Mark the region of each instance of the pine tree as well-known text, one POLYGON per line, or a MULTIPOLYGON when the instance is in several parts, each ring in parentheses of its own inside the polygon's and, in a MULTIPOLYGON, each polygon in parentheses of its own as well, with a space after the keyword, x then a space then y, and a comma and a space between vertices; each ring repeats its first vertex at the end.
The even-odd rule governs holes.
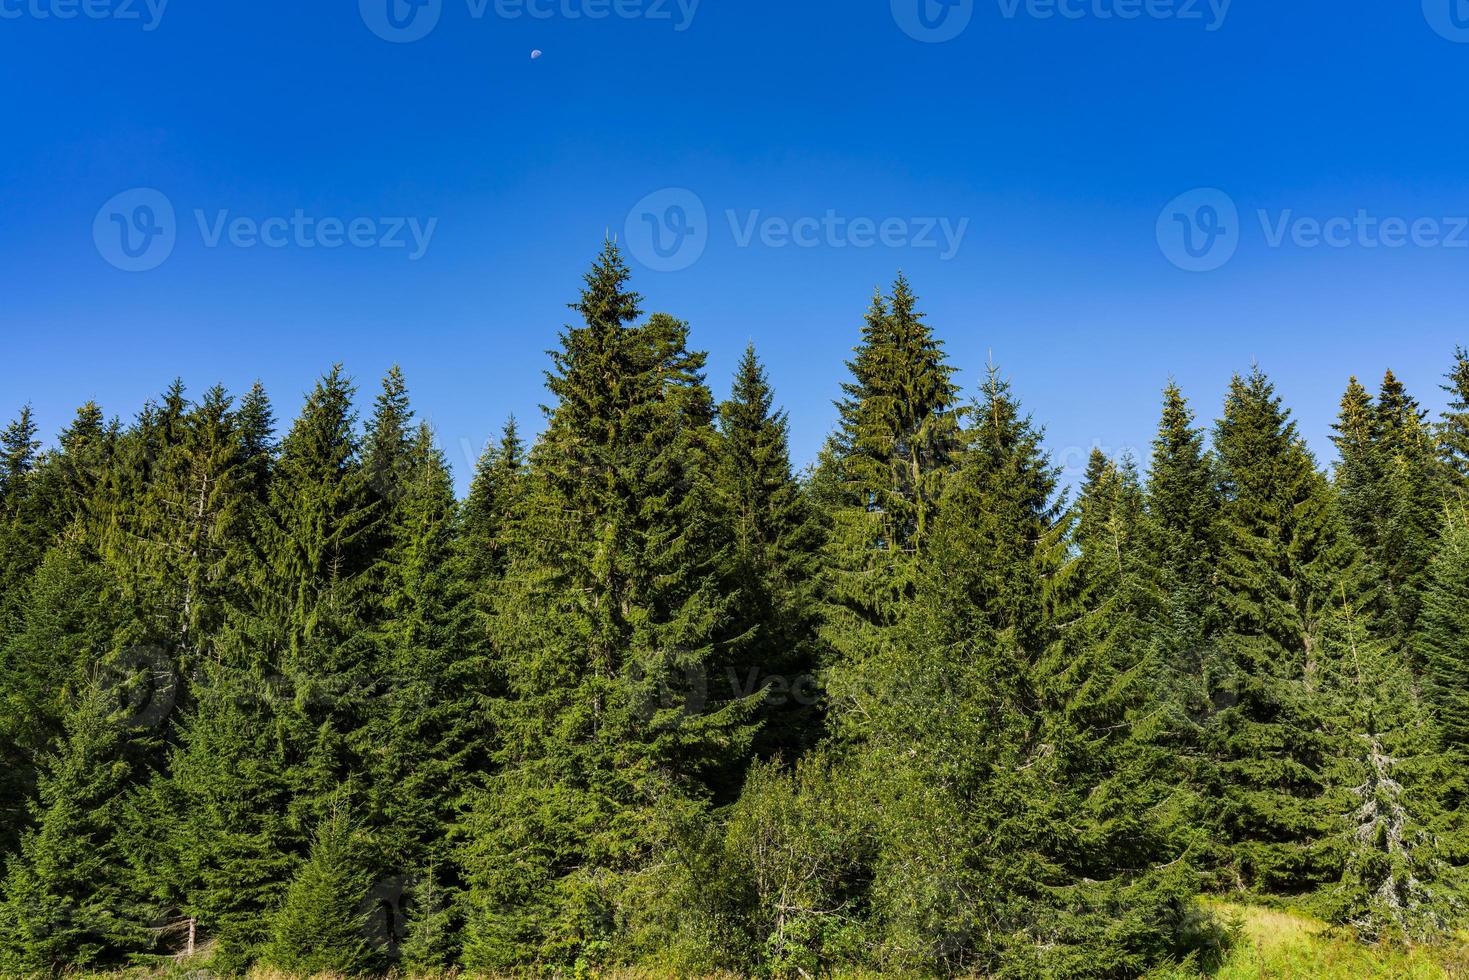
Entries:
POLYGON ((1435 549, 1443 501, 1433 443, 1423 421, 1424 415, 1392 373, 1388 372, 1376 403, 1354 377, 1344 398, 1335 441, 1340 457, 1336 479, 1343 518, 1365 553, 1370 580, 1377 590, 1368 610, 1378 623, 1377 631, 1399 649, 1404 649, 1415 628, 1428 564, 1435 549))
POLYGON ((437 879, 435 866, 429 865, 416 882, 412 891, 404 939, 401 948, 400 967, 412 973, 437 973, 443 971, 455 961, 452 929, 453 919, 447 898, 437 879))
POLYGON ((43 766, 32 814, 35 826, 24 834, 18 854, 10 862, 0 913, 0 970, 15 975, 49 975, 65 968, 105 967, 122 963, 128 953, 147 947, 147 936, 127 884, 120 844, 123 800, 136 775, 137 759, 132 751, 127 727, 117 715, 109 692, 93 684, 80 695, 68 717, 65 741, 43 766))
POLYGON ((1215 700, 1227 705, 1210 719, 1210 736, 1223 781, 1218 826, 1233 852, 1234 873, 1243 886, 1286 894, 1307 892, 1334 873, 1328 842, 1332 824, 1328 769, 1342 747, 1333 737, 1323 679, 1341 651, 1328 645, 1324 631, 1356 573, 1357 556, 1325 481, 1268 379, 1258 369, 1233 381, 1216 435, 1225 495, 1222 523, 1221 597, 1228 620, 1222 643, 1226 674, 1215 687, 1215 700))
MULTIPOLYGON (((937 964, 945 971, 1028 975, 1132 975, 1173 952, 1187 883, 1184 870, 1143 874, 1119 853, 1140 844, 1129 835, 1140 826, 1125 814, 1147 806, 1140 798, 1115 798, 1120 780, 1078 780, 1077 765, 1107 770, 1125 757, 1120 752, 1087 762, 1087 752, 1106 745, 1100 721, 1111 713, 1104 696, 1116 687, 1097 669, 1092 704, 1079 692, 1069 704, 1053 702, 1064 685, 1046 651, 1053 628, 1048 594, 1064 559, 1066 526, 1055 501, 1055 472, 1040 447, 1041 438, 992 369, 975 412, 969 447, 946 492, 904 644, 863 686, 872 692, 854 713, 884 816, 873 897, 885 929, 884 962, 895 967, 937 964), (1097 867, 1107 868, 1106 881, 1087 879, 1097 867)), ((1146 697, 1142 685, 1132 685, 1131 699, 1146 697)))
POLYGON ((41 443, 36 437, 38 429, 33 417, 31 405, 24 405, 16 420, 9 424, 0 435, 0 499, 7 502, 12 492, 19 492, 26 477, 34 468, 41 443))
POLYGON ((283 694, 276 679, 244 664, 245 654, 231 651, 223 663, 205 668, 196 686, 194 708, 184 716, 165 774, 159 774, 134 806, 133 862, 146 869, 146 892, 157 908, 177 910, 176 920, 195 919, 200 941, 211 944, 214 951, 212 966, 223 971, 243 971, 259 954, 270 937, 270 915, 279 905, 305 845, 304 834, 288 817, 291 799, 290 758, 282 726, 283 694))
POLYGON ((263 503, 266 499, 271 473, 277 449, 275 438, 275 419, 269 399, 262 385, 257 381, 241 400, 236 415, 236 425, 240 435, 245 469, 245 481, 255 499, 263 503))
POLYGON ((1462 826, 1452 797, 1463 788, 1462 765, 1442 751, 1440 733, 1429 717, 1405 658, 1388 643, 1372 638, 1362 618, 1346 603, 1330 625, 1334 640, 1347 651, 1334 682, 1347 748, 1336 762, 1335 781, 1344 788, 1344 861, 1340 882, 1324 890, 1322 902, 1328 920, 1352 927, 1360 938, 1370 942, 1416 943, 1441 941, 1452 935, 1462 915, 1463 875, 1454 865, 1453 831, 1462 826))
POLYGON ((376 965, 376 957, 368 938, 364 900, 368 897, 369 880, 362 870, 354 829, 344 806, 339 803, 317 830, 308 860, 299 868, 274 919, 273 936, 263 958, 278 968, 304 975, 332 972, 353 976, 365 974, 376 965))
POLYGON ((1200 802, 1194 788, 1198 781, 1195 753, 1176 701, 1178 687, 1168 634, 1159 628, 1168 622, 1169 606, 1163 576, 1150 562, 1144 494, 1135 464, 1128 458, 1118 465, 1095 450, 1075 511, 1072 542, 1075 553, 1054 588, 1056 626, 1050 648, 1034 672, 1064 785, 1079 791, 1074 824, 1083 830, 1069 862, 1085 880, 1113 879, 1121 870, 1171 864, 1200 847, 1200 802))
POLYGON ((508 567, 512 525, 519 515, 523 496, 526 459, 516 420, 512 417, 506 423, 499 443, 488 446, 480 459, 463 508, 461 539, 466 579, 479 597, 486 600, 493 586, 502 579, 508 567))
POLYGON ((1176 759, 1187 768, 1186 784, 1201 793, 1215 784, 1214 759, 1206 743, 1204 728, 1217 707, 1209 695, 1222 669, 1218 643, 1224 620, 1219 598, 1218 567, 1221 553, 1220 498, 1214 457, 1205 449, 1205 436, 1180 388, 1171 382, 1164 391, 1163 407, 1147 479, 1140 542, 1144 555, 1143 562, 1162 598, 1162 605, 1150 610, 1149 638, 1161 668, 1155 679, 1162 706, 1171 719, 1167 726, 1176 759))
POLYGON ((119 624, 106 573, 79 543, 52 548, 24 590, 21 619, 0 649, 0 739, 7 763, 9 791, 0 800, 0 845, 6 853, 12 849, 28 820, 25 805, 35 792, 38 761, 64 733, 64 723, 69 707, 111 645, 113 635, 119 624))
POLYGON ((712 400, 702 378, 704 356, 688 351, 686 325, 660 314, 635 327, 640 299, 627 289, 628 271, 616 246, 608 244, 587 278, 577 310, 583 322, 564 331, 547 383, 556 401, 546 434, 533 453, 525 520, 508 581, 515 583, 497 618, 496 641, 509 691, 497 713, 502 765, 478 800, 466 828, 465 862, 473 906, 466 952, 467 966, 488 970, 535 962, 555 964, 606 957, 620 918, 632 914, 622 895, 652 858, 653 829, 645 825, 651 800, 676 810, 699 807, 701 775, 748 751, 754 698, 730 704, 707 703, 707 672, 730 625, 730 598, 720 593, 724 544, 711 499, 709 459, 714 438, 712 400))
POLYGON ((374 629, 381 620, 381 598, 384 503, 374 495, 360 459, 350 383, 336 367, 318 382, 281 446, 259 532, 264 568, 248 629, 248 646, 266 671, 283 675, 294 694, 294 707, 285 723, 293 760, 291 775, 296 787, 292 818, 308 825, 323 817, 325 799, 362 766, 360 753, 373 703, 374 629))
POLYGON ((1453 504, 1447 510, 1441 551, 1431 565, 1423 612, 1415 645, 1417 655, 1425 665, 1427 696, 1443 733, 1446 748, 1462 759, 1469 759, 1469 515, 1463 504, 1453 504))
POLYGON ((1450 397, 1438 430, 1439 453, 1444 466, 1449 497, 1462 498, 1469 487, 1469 349, 1458 347, 1455 352, 1455 365, 1447 377, 1448 384, 1440 386, 1450 397))
POLYGON ((822 460, 832 472, 819 477, 831 526, 826 553, 828 584, 826 638, 840 660, 857 661, 871 655, 890 639, 888 631, 900 621, 914 590, 917 557, 926 542, 936 506, 961 444, 959 395, 939 342, 916 309, 916 300, 905 278, 899 277, 888 300, 878 291, 866 316, 861 341, 848 367, 853 379, 843 385, 839 426, 822 460))
POLYGON ((764 369, 751 344, 740 361, 730 398, 718 409, 721 434, 718 477, 723 507, 733 531, 730 577, 741 599, 734 616, 749 627, 748 641, 735 650, 728 669, 732 697, 768 687, 761 744, 764 754, 783 749, 793 755, 815 737, 817 694, 815 678, 820 658, 817 647, 819 566, 822 531, 811 503, 793 475, 789 458, 787 415, 774 409, 774 398, 764 369))
POLYGON ((372 713, 365 752, 373 760, 368 824, 380 828, 382 872, 419 867, 454 815, 454 807, 469 789, 470 780, 487 765, 483 728, 487 665, 481 651, 469 643, 469 595, 455 563, 458 510, 449 469, 428 425, 421 424, 400 468, 401 480, 389 529, 392 541, 385 562, 388 571, 376 679, 382 691, 372 713))
POLYGON ((363 465, 368 481, 379 497, 391 500, 399 495, 409 467, 415 428, 405 381, 400 367, 394 365, 383 380, 382 390, 375 403, 374 413, 368 427, 363 449, 363 465))

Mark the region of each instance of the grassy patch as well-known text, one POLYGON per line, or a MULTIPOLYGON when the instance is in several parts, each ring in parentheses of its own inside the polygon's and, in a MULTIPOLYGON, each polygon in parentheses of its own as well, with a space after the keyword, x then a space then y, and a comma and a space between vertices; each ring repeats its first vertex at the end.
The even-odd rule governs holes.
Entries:
POLYGON ((1365 946, 1345 936, 1334 936, 1324 924, 1298 914, 1272 909, 1221 904, 1216 907, 1222 916, 1237 916, 1244 926, 1240 938, 1224 965, 1213 975, 1216 980, 1378 980, 1469 980, 1469 942, 1443 947, 1406 950, 1365 946))

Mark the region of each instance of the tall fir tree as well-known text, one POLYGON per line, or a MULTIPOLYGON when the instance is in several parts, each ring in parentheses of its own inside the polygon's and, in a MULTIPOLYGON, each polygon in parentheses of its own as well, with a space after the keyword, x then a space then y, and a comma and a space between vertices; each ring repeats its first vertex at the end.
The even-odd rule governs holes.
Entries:
POLYGON ((515 583, 497 618, 496 642, 509 690, 498 713, 502 766, 479 796, 466 828, 465 860, 473 909, 465 956, 470 968, 492 970, 530 963, 559 964, 603 958, 637 905, 626 898, 651 862, 657 839, 647 809, 654 803, 677 812, 700 808, 703 775, 748 751, 753 698, 727 704, 707 702, 707 673, 731 627, 730 598, 720 592, 726 547, 711 498, 712 400, 702 378, 704 356, 687 350, 685 325, 660 314, 638 326, 639 297, 627 289, 629 272, 617 248, 609 243, 591 270, 576 309, 582 322, 565 330, 547 382, 555 401, 546 434, 533 453, 526 517, 508 580, 515 583))
POLYGON ((367 750, 371 763, 369 802, 364 818, 379 834, 378 873, 401 875, 426 863, 474 778, 485 770, 488 755, 485 704, 489 691, 485 651, 468 640, 471 627, 468 590, 455 561, 458 508, 448 466, 427 424, 419 424, 401 471, 402 484, 396 494, 390 544, 385 562, 388 572, 375 681, 381 691, 369 723, 367 750))
POLYGON ((259 530, 264 567, 246 631, 246 646, 266 673, 281 676, 293 696, 282 720, 291 759, 289 774, 293 783, 292 820, 301 828, 325 818, 325 807, 343 783, 363 771, 369 721, 375 706, 375 628, 381 622, 385 503, 374 491, 361 460, 351 384, 338 366, 318 382, 281 446, 259 530))
POLYGON ((66 738, 43 765, 33 812, 34 827, 23 835, 19 852, 10 860, 0 911, 0 970, 15 976, 51 975, 70 968, 106 967, 124 964, 129 953, 147 947, 146 920, 130 892, 122 848, 123 804, 139 768, 126 717, 118 713, 113 693, 102 685, 90 685, 80 694, 68 715, 66 738))
POLYGON ((1443 464, 1447 493, 1451 498, 1462 499, 1469 490, 1469 350, 1462 346, 1456 348, 1454 357, 1455 363, 1441 388, 1448 395, 1448 403, 1438 426, 1438 442, 1440 458, 1443 464))
POLYGON ((1425 685, 1428 698, 1442 730, 1446 749, 1469 761, 1469 511, 1464 503, 1454 503, 1447 508, 1442 546, 1430 569, 1423 611, 1415 644, 1417 655, 1425 666, 1425 685))
POLYGON ((859 346, 848 366, 852 379, 843 385, 844 398, 838 402, 839 426, 823 456, 823 470, 817 481, 830 526, 826 556, 828 582, 826 638, 840 661, 866 658, 891 639, 888 631, 898 623, 913 593, 918 557, 929 535, 934 512, 961 445, 959 394, 940 342, 929 328, 906 279, 900 275, 887 299, 877 292, 867 313, 859 346))
POLYGON ((1457 866, 1456 838, 1464 826, 1456 801, 1463 789, 1462 762, 1442 748, 1440 732, 1425 704, 1406 658, 1392 641, 1373 637, 1365 619, 1346 601, 1326 627, 1333 641, 1346 653, 1333 664, 1332 693, 1339 704, 1337 720, 1345 746, 1333 766, 1333 780, 1340 789, 1342 869, 1339 881, 1324 888, 1318 901, 1330 922, 1352 928, 1364 941, 1411 945, 1448 939, 1462 917, 1465 878, 1457 866))
POLYGON ((1336 481, 1343 518, 1363 550, 1374 595, 1367 611, 1376 622, 1374 630, 1401 651, 1405 649, 1416 627, 1428 565, 1436 546, 1443 499, 1433 440, 1424 422, 1424 414, 1390 371, 1375 402, 1355 378, 1351 379, 1343 401, 1334 439, 1339 453, 1336 481))
POLYGON ((1341 650, 1329 642, 1327 626, 1345 599, 1351 601, 1359 559, 1327 485, 1269 379, 1258 369, 1233 381, 1215 437, 1223 482, 1221 600, 1228 621, 1221 641, 1225 672, 1212 693, 1224 707, 1210 718, 1210 739, 1220 770, 1219 828, 1232 853, 1230 872, 1243 887, 1285 894, 1306 893, 1334 876, 1329 768, 1343 747, 1334 734, 1325 680, 1341 650))
POLYGON ((198 674, 192 707, 183 714, 166 773, 159 773, 133 803, 131 818, 131 861, 142 868, 140 892, 175 930, 191 919, 200 941, 213 949, 212 966, 224 972, 243 972, 260 954, 270 937, 270 916, 282 900, 286 885, 305 848, 305 830, 290 818, 293 761, 284 723, 289 692, 242 651, 227 650, 222 663, 205 665, 198 674))
POLYGON ((343 803, 338 802, 317 829, 308 859, 298 869, 275 916, 272 938, 263 955, 266 962, 297 975, 310 976, 327 973, 355 976, 371 972, 378 964, 378 956, 370 941, 364 906, 371 883, 361 859, 357 832, 343 803))
POLYGON ((467 580, 478 596, 486 600, 508 568, 514 524, 519 517, 524 493, 526 454, 516 420, 512 416, 505 425, 499 442, 487 446, 479 461, 462 509, 461 547, 467 580))
POLYGON ((730 576, 740 598, 734 615, 750 632, 732 653, 727 672, 731 697, 768 687, 760 745, 763 755, 783 751, 793 758, 818 735, 816 674, 822 658, 818 649, 820 560, 823 532, 813 505, 792 473, 788 445, 789 417, 774 407, 774 394, 752 344, 739 362, 730 398, 720 406, 718 480, 722 505, 733 534, 730 576))

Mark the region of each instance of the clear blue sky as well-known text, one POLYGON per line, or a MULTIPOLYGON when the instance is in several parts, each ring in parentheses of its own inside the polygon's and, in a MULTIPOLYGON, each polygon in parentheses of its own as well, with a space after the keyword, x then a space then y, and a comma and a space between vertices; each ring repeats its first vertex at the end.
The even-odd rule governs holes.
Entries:
MULTIPOLYGON (((1146 447, 1170 375, 1212 419, 1230 375, 1257 360, 1274 376, 1323 461, 1338 396, 1352 372, 1375 381, 1391 365, 1432 408, 1456 343, 1468 341, 1469 249, 1426 244, 1442 237, 1468 246, 1469 139, 1464 96, 1469 47, 1445 0, 1360 4, 1234 0, 1222 22, 1207 0, 1153 0, 1154 14, 1189 7, 1199 18, 1150 16, 1145 0, 1067 0, 1072 17, 1049 16, 1042 1, 968 0, 945 20, 938 0, 925 11, 936 32, 971 19, 952 41, 924 43, 914 0, 701 0, 690 20, 685 0, 566 0, 499 0, 438 0, 438 11, 393 0, 398 23, 435 28, 415 43, 388 43, 387 0, 235 3, 142 0, 0 0, 0 228, 0 328, 5 334, 0 397, 6 415, 30 400, 48 437, 89 397, 127 418, 178 374, 197 392, 217 380, 238 391, 260 377, 287 418, 317 374, 339 359, 362 384, 364 405, 389 365, 402 363, 418 409, 435 424, 459 474, 509 412, 538 427, 545 355, 605 231, 650 230, 633 205, 667 188, 687 188, 707 213, 702 254, 688 268, 655 272, 656 253, 633 265, 648 308, 688 318, 721 395, 739 350, 754 340, 793 419, 796 458, 810 460, 830 426, 844 364, 874 286, 906 270, 971 392, 991 351, 1071 468, 1091 448, 1146 447), (394 217, 436 222, 426 249, 373 247, 303 248, 282 223, 264 228, 282 248, 207 242, 220 215, 261 221, 365 217, 364 242, 388 231, 394 217), (1196 188, 1220 188, 1238 208, 1233 259, 1214 272, 1181 271, 1166 232, 1181 215, 1208 231, 1198 196, 1166 214, 1169 201, 1196 188), (151 272, 121 272, 116 220, 155 230, 133 195, 109 210, 108 199, 136 188, 156 189, 177 212, 174 251, 151 272), (1270 240, 1285 211, 1293 218, 1428 221, 1403 248, 1367 247, 1377 232, 1336 226, 1340 247, 1313 246, 1309 224, 1270 240), (823 219, 889 221, 890 243, 846 248, 847 233, 803 225, 811 248, 785 244, 765 219, 823 219), (905 243, 936 218, 968 225, 955 254, 905 243)), ((648 206, 665 233, 699 219, 670 213, 667 193, 648 206)))

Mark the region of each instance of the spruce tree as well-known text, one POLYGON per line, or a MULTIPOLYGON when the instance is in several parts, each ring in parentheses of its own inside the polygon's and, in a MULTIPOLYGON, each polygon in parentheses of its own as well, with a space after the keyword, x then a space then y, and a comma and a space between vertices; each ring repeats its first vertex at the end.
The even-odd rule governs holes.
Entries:
POLYGON ((439 973, 455 962, 453 918, 444 889, 440 886, 434 865, 430 864, 416 881, 412 890, 400 960, 401 968, 412 973, 439 973))
POLYGON ((360 459, 351 384, 337 367, 319 381, 281 446, 259 530, 264 568, 248 626, 248 647, 266 671, 283 676, 295 698, 285 724, 292 757, 291 776, 296 785, 292 817, 306 826, 324 817, 323 804, 339 785, 363 768, 361 756, 374 700, 375 627, 381 622, 385 503, 375 496, 360 459))
POLYGON ((165 775, 159 773, 134 806, 134 861, 147 869, 146 893, 156 907, 178 909, 178 919, 194 919, 200 941, 213 949, 212 967, 226 972, 243 971, 260 953, 270 936, 270 919, 305 848, 305 832, 289 819, 292 761, 282 726, 288 692, 258 667, 247 666, 245 653, 231 651, 223 663, 204 668, 195 687, 195 704, 183 717, 165 775))
POLYGON ((1333 734, 1324 680, 1340 650, 1327 642, 1326 626, 1357 579, 1357 555, 1329 489, 1268 378, 1256 368, 1248 377, 1235 377, 1215 436, 1225 497, 1221 523, 1223 554, 1220 566, 1220 592, 1227 623, 1221 642, 1226 674, 1214 685, 1215 702, 1226 705, 1210 719, 1210 737, 1222 781, 1217 823, 1233 854, 1232 871, 1241 886, 1285 894, 1308 892, 1334 874, 1329 841, 1332 824, 1328 769, 1343 747, 1333 734))
POLYGON ((587 277, 577 310, 582 322, 565 330, 547 382, 555 401, 546 434, 533 452, 525 518, 495 636, 508 693, 496 713, 501 767, 478 798, 466 828, 465 862, 473 905, 465 965, 486 971, 530 963, 563 964, 607 957, 619 923, 636 911, 623 896, 651 860, 656 839, 646 810, 653 801, 676 812, 700 807, 702 775, 748 752, 754 698, 726 704, 708 702, 707 672, 730 626, 730 598, 720 592, 725 546, 711 498, 712 400, 702 378, 704 355, 688 351, 686 325, 660 314, 637 326, 639 298, 626 287, 629 273, 617 247, 609 243, 587 277))
POLYGON ((504 575, 509 562, 512 526, 519 515, 523 496, 526 459, 516 420, 512 417, 506 423, 500 441, 487 447, 481 458, 462 509, 461 547, 467 581, 481 599, 488 601, 488 594, 504 575))
POLYGON ((819 566, 822 531, 811 503, 794 477, 789 460, 787 415, 774 407, 774 394, 752 344, 739 363, 730 398, 719 408, 720 444, 718 475, 722 506, 734 534, 729 575, 740 598, 735 615, 750 631, 731 657, 728 673, 732 697, 768 686, 761 746, 765 754, 783 749, 793 756, 815 737, 817 699, 819 566))
POLYGON ((1146 613, 1151 620, 1148 636, 1161 668, 1155 680, 1164 711, 1173 717, 1167 726, 1177 760, 1188 768, 1187 784, 1202 793, 1215 782, 1214 759, 1204 736, 1204 728, 1218 706, 1209 697, 1223 668, 1217 643, 1225 620, 1220 606, 1218 572, 1222 544, 1220 524, 1221 499, 1216 474, 1216 462, 1205 446, 1205 435, 1179 386, 1171 383, 1166 387, 1146 485, 1140 542, 1144 555, 1141 565, 1149 571, 1163 602, 1146 613))
POLYGON ((1367 611, 1377 623, 1375 631, 1400 650, 1404 649, 1416 626, 1428 564, 1436 547, 1443 497, 1433 442, 1424 422, 1424 414, 1390 371, 1375 402, 1354 377, 1344 397, 1335 440, 1339 454, 1336 481, 1343 518, 1363 550, 1375 593, 1367 611))
POLYGON ((844 397, 838 404, 840 425, 823 457, 822 497, 831 526, 826 553, 828 580, 826 640, 835 649, 837 661, 858 661, 870 655, 890 639, 887 632, 901 620, 914 587, 917 557, 926 542, 938 500, 961 443, 959 395, 940 343, 925 322, 907 280, 900 275, 888 299, 877 293, 866 315, 861 341, 848 365, 852 378, 843 385, 844 397))
POLYGON ((1438 442, 1440 458, 1443 462, 1448 495, 1452 498, 1463 498, 1469 486, 1469 349, 1458 347, 1455 351, 1455 365, 1446 377, 1448 383, 1440 387, 1448 394, 1448 404, 1438 427, 1438 442))
POLYGON ((17 844, 19 834, 28 821, 26 803, 35 792, 38 761, 64 733, 64 724, 72 701, 82 690, 111 645, 119 620, 107 574, 84 547, 79 542, 52 548, 26 587, 21 604, 23 613, 0 649, 0 695, 3 699, 0 721, 10 792, 0 798, 0 844, 7 853, 17 844))
POLYGON ((388 573, 375 679, 381 693, 373 707, 365 749, 371 760, 369 824, 379 829, 381 872, 401 874, 426 862, 474 775, 486 766, 484 698, 488 692, 485 657, 467 640, 470 627, 467 589, 455 561, 458 508, 448 467, 428 425, 421 423, 402 463, 385 565, 388 573))
POLYGON ((32 807, 33 827, 25 832, 18 853, 10 860, 0 911, 0 969, 13 975, 48 975, 68 969, 121 965, 129 953, 145 948, 148 940, 138 906, 129 891, 121 844, 124 798, 136 776, 138 762, 125 721, 118 716, 111 692, 94 684, 82 691, 68 715, 65 740, 42 766, 37 797, 32 807))
MULTIPOLYGON (((904 643, 863 687, 872 692, 854 713, 883 816, 873 898, 884 926, 884 964, 962 972, 1026 975, 1135 975, 1177 951, 1183 897, 1190 892, 1184 871, 1139 873, 1136 848, 1150 850, 1136 835, 1148 804, 1111 770, 1124 763, 1140 781, 1146 757, 1116 750, 1130 738, 1127 700, 1143 709, 1148 693, 1137 671, 1121 666, 1126 684, 1101 662, 1078 667, 1074 693, 1059 673, 1060 661, 1045 654, 1055 630, 1048 594, 1064 560, 1066 526, 1056 505, 1056 475, 1040 446, 1041 435, 1020 412, 1005 383, 992 370, 977 406, 968 449, 945 494, 904 643), (1108 704, 1120 685, 1123 704, 1108 704), (1105 868, 1103 881, 1089 876, 1105 868)), ((1130 507, 1141 508, 1135 486, 1130 507)))
POLYGON ((1462 762, 1442 750, 1439 728, 1433 723, 1404 656, 1391 643, 1373 638, 1363 618, 1346 602, 1328 627, 1333 639, 1348 654, 1338 661, 1333 685, 1346 747, 1335 763, 1334 781, 1341 788, 1343 868, 1339 882, 1324 889, 1320 903, 1329 921, 1351 927, 1363 941, 1408 944, 1441 941, 1452 935, 1463 915, 1463 873, 1455 865, 1454 835, 1464 824, 1454 805, 1463 788, 1462 762))
POLYGON ((263 503, 266 498, 272 468, 277 450, 273 409, 263 386, 258 380, 241 399, 236 415, 236 426, 240 436, 244 465, 245 482, 254 498, 263 503))
POLYGON ((1469 760, 1469 515, 1463 503, 1455 503, 1447 509, 1441 550, 1431 565, 1419 629, 1414 646, 1418 657, 1425 666, 1426 693, 1442 732, 1446 748, 1463 760, 1469 760))
POLYGON ((376 964, 376 955, 369 941, 364 903, 368 896, 370 880, 363 871, 355 829, 343 804, 338 803, 317 829, 308 860, 300 866, 290 884, 283 904, 275 916, 272 938, 264 953, 264 960, 278 968, 305 976, 330 972, 354 976, 370 972, 376 964))

